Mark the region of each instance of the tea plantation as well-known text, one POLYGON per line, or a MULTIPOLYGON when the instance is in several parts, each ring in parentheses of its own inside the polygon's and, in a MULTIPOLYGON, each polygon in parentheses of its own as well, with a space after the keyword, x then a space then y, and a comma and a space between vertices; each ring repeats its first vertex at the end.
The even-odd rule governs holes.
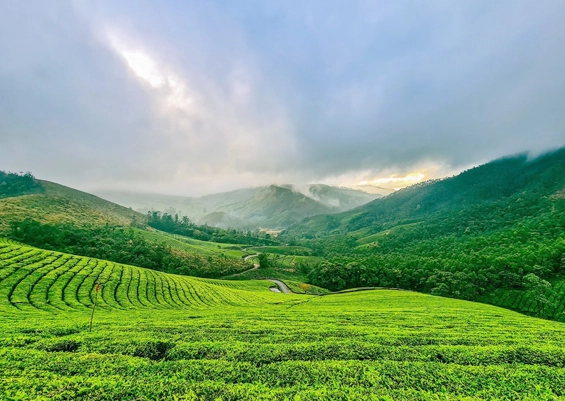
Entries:
POLYGON ((205 280, 162 273, 146 269, 38 249, 0 239, 0 400, 417 400, 565 400, 565 324, 529 317, 493 306, 402 291, 378 290, 318 296, 281 294, 269 291, 270 282, 205 280), (97 302, 92 333, 88 328, 93 301, 97 302), (101 283, 97 297, 95 285, 101 283))

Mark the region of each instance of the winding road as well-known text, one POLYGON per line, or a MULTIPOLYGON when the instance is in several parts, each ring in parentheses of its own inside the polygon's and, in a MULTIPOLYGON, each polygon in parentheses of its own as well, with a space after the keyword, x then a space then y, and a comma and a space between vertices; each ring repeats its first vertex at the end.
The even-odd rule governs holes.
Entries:
MULTIPOLYGON (((259 253, 252 255, 248 255, 244 257, 244 261, 247 262, 250 258, 259 256, 259 253)), ((254 264, 254 266, 259 266, 258 264, 254 264)))
MULTIPOLYGON (((274 292, 281 292, 287 294, 292 294, 292 292, 288 286, 283 282, 279 280, 275 279, 266 279, 276 284, 279 290, 274 292)), ((274 289, 273 287, 272 290, 274 289)))
MULTIPOLYGON (((291 294, 293 293, 287 285, 283 282, 279 280, 275 279, 267 279, 265 280, 270 281, 275 284, 278 288, 272 287, 270 291, 276 292, 280 292, 286 294, 291 294)), ((221 278, 223 279, 232 278, 257 269, 261 266, 257 263, 255 263, 252 268, 239 273, 234 274, 227 276, 221 278)), ((258 252, 257 254, 249 255, 245 256, 243 260, 246 262, 251 258, 256 257, 260 254, 258 252)))

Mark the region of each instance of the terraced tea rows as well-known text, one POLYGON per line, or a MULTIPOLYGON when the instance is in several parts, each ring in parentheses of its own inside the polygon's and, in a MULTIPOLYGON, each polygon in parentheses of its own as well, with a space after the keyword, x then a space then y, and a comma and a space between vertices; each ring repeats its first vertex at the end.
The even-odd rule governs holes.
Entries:
POLYGON ((534 400, 557 401, 565 398, 565 324, 532 318, 492 306, 401 291, 384 290, 341 294, 323 297, 302 297, 301 302, 289 304, 266 304, 247 307, 227 306, 192 309, 108 309, 99 314, 93 332, 88 331, 88 311, 56 314, 37 312, 0 313, 0 400, 199 400, 434 400, 534 400))
POLYGON ((244 252, 245 245, 219 243, 208 241, 203 241, 178 235, 161 232, 152 232, 144 230, 136 229, 134 231, 149 241, 156 243, 164 243, 174 249, 185 252, 198 254, 206 256, 223 256, 237 259, 241 259, 250 253, 245 251, 244 252))
POLYGON ((91 307, 94 301, 96 284, 101 285, 96 304, 101 308, 120 309, 142 308, 159 309, 177 309, 207 307, 221 305, 252 305, 273 302, 292 301, 291 297, 282 299, 268 290, 272 284, 261 281, 241 282, 227 282, 216 280, 207 280, 167 274, 146 269, 94 259, 32 248, 7 241, 0 240, 0 307, 22 310, 40 310, 54 312, 81 310, 91 307))
POLYGON ((565 400, 565 324, 532 318, 489 305, 392 290, 353 292, 320 297, 270 293, 270 283, 259 281, 225 281, 177 276, 115 263, 37 249, 0 240, 0 400, 313 400, 466 400, 565 400), (94 331, 89 331, 90 307, 94 300, 96 283, 101 283, 94 331))

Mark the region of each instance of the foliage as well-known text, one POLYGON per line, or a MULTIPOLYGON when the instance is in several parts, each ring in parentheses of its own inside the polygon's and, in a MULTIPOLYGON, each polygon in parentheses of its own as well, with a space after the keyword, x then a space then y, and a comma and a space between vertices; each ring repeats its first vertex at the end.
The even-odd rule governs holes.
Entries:
POLYGON ((289 246, 283 245, 285 246, 270 246, 254 247, 248 248, 248 251, 253 252, 271 253, 275 254, 284 255, 309 256, 312 254, 312 250, 308 248, 300 246, 289 246))
POLYGON ((565 327, 559 323, 539 320, 485 305, 401 291, 369 291, 317 297, 271 293, 267 282, 230 282, 177 276, 119 264, 0 242, 0 399, 7 400, 161 400, 215 400, 488 400, 556 400, 565 396, 565 327), (89 309, 96 281, 102 283, 93 332, 88 332, 89 309))
POLYGON ((179 217, 177 213, 175 216, 157 211, 147 213, 149 226, 169 233, 176 234, 204 241, 210 241, 222 243, 258 245, 277 245, 279 242, 271 240, 269 235, 258 231, 254 232, 248 231, 244 233, 234 229, 227 230, 208 226, 201 226, 193 224, 187 216, 179 217))
POLYGON ((199 254, 205 256, 226 257, 240 260, 249 254, 246 245, 227 244, 208 241, 202 241, 178 235, 166 233, 161 231, 152 231, 137 229, 136 232, 150 242, 159 244, 163 243, 172 248, 170 249, 186 253, 199 254))
POLYGON ((546 308, 552 304, 552 300, 555 296, 555 294, 552 290, 552 286, 548 281, 541 279, 533 273, 530 273, 523 277, 524 286, 528 294, 534 299, 535 303, 535 309, 539 314, 543 313, 546 308))
POLYGON ((259 268, 264 269, 269 268, 271 263, 269 261, 267 254, 263 253, 259 253, 261 254, 258 254, 257 258, 259 262, 259 268))
POLYGON ((29 194, 40 193, 44 192, 44 189, 40 182, 36 180, 34 176, 29 172, 20 174, 0 171, 0 199, 3 198, 19 196, 29 194))
POLYGON ((51 224, 43 224, 30 219, 12 223, 10 237, 15 240, 46 249, 65 252, 139 266, 161 271, 179 274, 206 277, 218 277, 239 272, 247 269, 250 266, 241 260, 231 259, 224 257, 204 256, 172 250, 170 246, 163 243, 148 241, 134 229, 106 225, 106 226, 79 227, 71 223, 51 224))
POLYGON ((433 220, 443 226, 449 225, 457 230, 493 228, 503 228, 511 219, 529 214, 540 207, 537 201, 543 201, 565 189, 565 148, 531 159, 526 154, 498 160, 468 170, 454 177, 421 183, 401 190, 349 212, 334 215, 329 220, 326 215, 317 216, 294 226, 281 234, 293 237, 311 238, 317 236, 326 236, 337 228, 340 234, 351 234, 359 230, 366 229, 370 235, 402 225, 433 220), (468 225, 468 221, 481 222, 477 227, 468 225), (501 214, 505 217, 499 221, 501 214), (484 213, 477 216, 476 212, 484 213))
POLYGON ((289 280, 284 280, 284 282, 289 288, 292 292, 298 294, 321 295, 325 295, 331 293, 327 289, 311 285, 306 283, 289 280))
MULTIPOLYGON (((336 224, 324 235, 315 236, 307 228, 324 220, 317 217, 284 233, 282 240, 310 247, 315 255, 328 259, 309 272, 309 282, 333 290, 363 286, 403 288, 445 296, 498 303, 496 299, 490 299, 487 295, 499 290, 531 291, 524 287, 524 278, 532 274, 547 282, 565 277, 565 198, 562 193, 565 186, 565 148, 532 160, 520 156, 496 161, 467 171, 455 177, 421 184, 405 189, 348 213, 332 216, 340 222, 336 232, 336 224)), ((539 301, 538 315, 560 317, 541 295, 531 295, 539 301)))

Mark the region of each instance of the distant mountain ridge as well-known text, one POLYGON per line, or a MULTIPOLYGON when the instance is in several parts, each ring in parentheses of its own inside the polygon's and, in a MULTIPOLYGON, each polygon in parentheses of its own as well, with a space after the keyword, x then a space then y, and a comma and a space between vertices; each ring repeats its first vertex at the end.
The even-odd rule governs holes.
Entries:
POLYGON ((312 217, 290 227, 288 231, 293 234, 313 236, 335 233, 347 234, 360 230, 374 233, 394 227, 399 224, 409 224, 463 211, 475 207, 487 208, 503 200, 514 197, 518 199, 526 195, 542 198, 561 196, 565 191, 565 147, 531 159, 527 154, 522 154, 503 158, 472 168, 452 177, 424 182, 397 191, 389 196, 375 200, 354 210, 328 216, 321 215, 312 217))
POLYGON ((242 189, 199 197, 187 197, 132 193, 116 191, 98 191, 97 194, 102 197, 144 213, 154 210, 187 216, 197 223, 224 228, 251 229, 261 228, 272 229, 283 229, 308 217, 320 214, 332 214, 349 210, 367 203, 381 196, 354 189, 317 184, 303 186, 283 185, 274 185, 242 189))

